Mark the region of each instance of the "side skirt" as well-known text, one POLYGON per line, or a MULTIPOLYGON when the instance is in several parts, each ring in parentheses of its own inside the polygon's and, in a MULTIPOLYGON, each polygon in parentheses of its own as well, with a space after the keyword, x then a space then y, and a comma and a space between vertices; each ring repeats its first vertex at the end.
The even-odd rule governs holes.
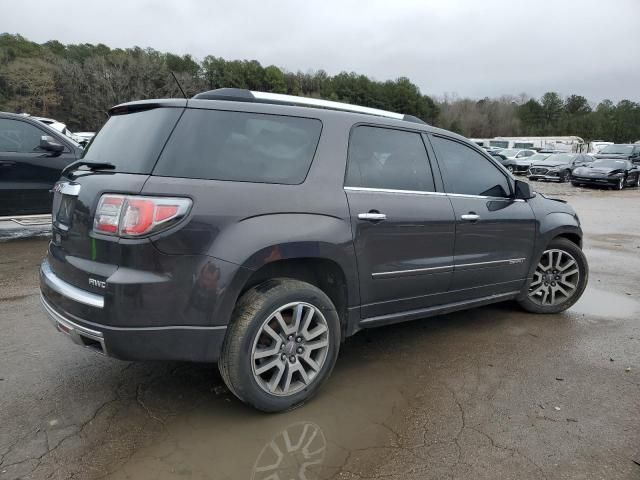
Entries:
POLYGON ((402 312, 367 318, 360 321, 358 325, 359 328, 370 328, 413 320, 439 315, 481 306, 517 298, 521 291, 514 291, 482 297, 470 300, 461 301, 414 310, 402 312))

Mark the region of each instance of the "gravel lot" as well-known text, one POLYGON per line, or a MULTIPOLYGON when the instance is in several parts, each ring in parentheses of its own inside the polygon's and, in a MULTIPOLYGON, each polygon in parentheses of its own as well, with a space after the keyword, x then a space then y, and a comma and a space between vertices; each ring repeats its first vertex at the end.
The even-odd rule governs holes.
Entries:
POLYGON ((640 190, 608 191, 535 183, 536 190, 567 199, 579 213, 585 232, 585 250, 591 266, 590 284, 582 300, 562 315, 536 316, 522 312, 514 304, 503 304, 362 332, 344 343, 333 377, 314 400, 302 408, 284 414, 264 415, 242 405, 226 390, 214 366, 177 363, 128 363, 106 358, 73 345, 53 329, 40 308, 37 292, 37 266, 47 247, 45 238, 0 242, 0 478, 112 479, 318 479, 322 478, 457 479, 640 479, 640 244, 640 190))

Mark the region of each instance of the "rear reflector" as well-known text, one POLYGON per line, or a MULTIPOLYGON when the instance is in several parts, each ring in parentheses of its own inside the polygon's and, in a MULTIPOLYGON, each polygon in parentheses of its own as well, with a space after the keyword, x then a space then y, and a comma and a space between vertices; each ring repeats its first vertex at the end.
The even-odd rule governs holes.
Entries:
POLYGON ((187 214, 192 204, 192 200, 185 198, 157 197, 137 196, 133 195, 129 196, 110 194, 104 194, 99 201, 94 220, 94 231, 104 234, 126 237, 137 237, 160 231, 173 225, 187 214))

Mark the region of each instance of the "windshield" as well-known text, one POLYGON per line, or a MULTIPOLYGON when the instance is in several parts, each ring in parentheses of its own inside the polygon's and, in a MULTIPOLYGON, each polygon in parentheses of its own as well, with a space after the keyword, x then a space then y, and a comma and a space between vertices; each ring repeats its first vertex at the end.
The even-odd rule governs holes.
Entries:
POLYGON ((549 154, 543 154, 537 153, 539 154, 535 154, 528 159, 528 160, 535 161, 543 161, 551 155, 549 154))
POLYGON ((627 162, 623 160, 597 160, 592 163, 590 167, 597 168, 620 169, 627 169, 627 162))
POLYGON ((599 151, 599 153, 604 154, 616 154, 627 155, 632 154, 633 146, 629 145, 608 145, 599 151))
POLYGON ((565 163, 571 163, 575 157, 575 155, 567 154, 553 154, 548 156, 544 161, 543 159, 544 162, 565 163))
POLYGON ((507 156, 507 157, 511 157, 516 155, 518 154, 520 150, 518 149, 505 149, 500 151, 501 154, 507 156))

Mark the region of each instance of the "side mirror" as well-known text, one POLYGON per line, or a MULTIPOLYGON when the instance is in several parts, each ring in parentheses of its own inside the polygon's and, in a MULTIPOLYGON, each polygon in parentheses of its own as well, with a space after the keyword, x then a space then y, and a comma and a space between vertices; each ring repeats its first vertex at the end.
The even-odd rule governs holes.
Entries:
POLYGON ((518 199, 526 200, 534 197, 534 193, 529 183, 525 182, 521 180, 515 180, 515 198, 518 199))
POLYGON ((40 140, 39 147, 44 150, 55 153, 59 153, 64 150, 64 146, 56 142, 53 137, 47 135, 43 135, 40 140))

